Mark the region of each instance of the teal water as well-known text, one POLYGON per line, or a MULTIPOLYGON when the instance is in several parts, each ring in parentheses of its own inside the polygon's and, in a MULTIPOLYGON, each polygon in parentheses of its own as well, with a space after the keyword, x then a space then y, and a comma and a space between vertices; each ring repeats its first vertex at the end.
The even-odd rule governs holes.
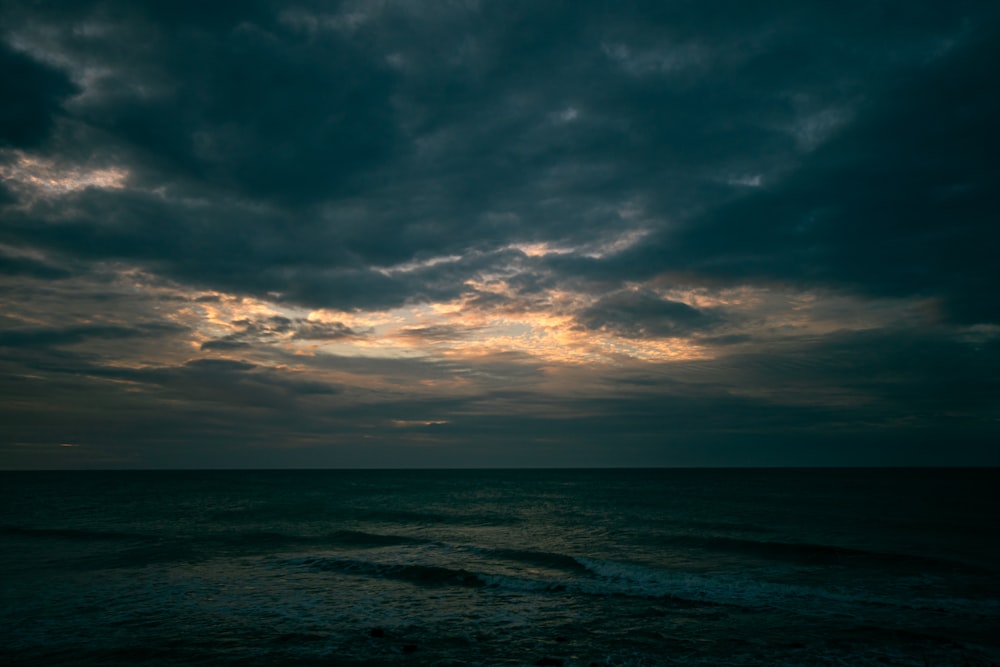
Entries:
POLYGON ((7 665, 531 665, 542 662, 582 665, 1000 665, 1000 470, 759 470, 32 472, 0 473, 0 662, 7 665))

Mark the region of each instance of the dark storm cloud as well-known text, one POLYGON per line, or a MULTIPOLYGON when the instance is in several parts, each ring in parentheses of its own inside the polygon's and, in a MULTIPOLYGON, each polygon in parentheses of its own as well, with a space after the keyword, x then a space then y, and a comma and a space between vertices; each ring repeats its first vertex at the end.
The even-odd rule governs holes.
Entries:
POLYGON ((0 41, 0 99, 4 100, 0 113, 0 144, 17 148, 33 148, 42 143, 48 136, 54 125, 55 117, 61 113, 61 104, 72 94, 78 91, 64 72, 39 62, 22 53, 11 50, 6 44, 0 41))
POLYGON ((941 271, 956 271, 954 294, 979 279, 949 260, 973 248, 984 224, 971 219, 947 241, 947 260, 921 269, 917 260, 936 221, 983 208, 993 188, 978 156, 990 154, 988 123, 996 101, 987 79, 993 41, 965 25, 973 9, 959 2, 940 7, 809 9, 731 7, 729 12, 696 12, 686 7, 639 4, 613 12, 595 7, 485 3, 481 8, 325 5, 314 7, 228 6, 201 13, 112 4, 75 7, 67 16, 13 9, 8 16, 26 28, 18 40, 57 61, 116 72, 115 77, 92 76, 86 94, 72 109, 73 141, 92 142, 127 159, 134 183, 169 184, 177 199, 119 192, 80 194, 72 222, 57 210, 30 217, 7 237, 93 258, 126 258, 181 280, 258 295, 276 291, 293 302, 346 308, 385 307, 456 295, 455 283, 434 283, 431 273, 388 277, 369 268, 424 256, 494 249, 514 241, 588 242, 639 225, 665 228, 629 264, 588 260, 575 269, 609 277, 687 269, 714 279, 800 279, 861 289, 897 281, 904 292, 925 289, 941 271), (648 210, 641 224, 624 220, 616 211, 632 202, 648 210), (927 63, 957 35, 962 39, 941 62, 927 63), (920 151, 947 158, 921 167, 920 151), (32 31, 28 20, 44 21, 51 32, 32 31), (196 208, 182 202, 184 192, 199 198, 196 208), (271 203, 248 208, 236 199, 271 203), (761 191, 742 184, 763 178, 761 191), (873 250, 891 239, 899 248, 873 250), (301 207, 324 199, 327 208, 301 207))
POLYGON ((89 325, 58 328, 22 328, 0 331, 0 347, 18 348, 23 347, 47 347, 74 344, 93 339, 102 339, 109 340, 175 334, 185 329, 164 323, 151 323, 134 327, 112 325, 89 325))
POLYGON ((658 295, 647 291, 628 290, 609 294, 580 313, 577 318, 581 326, 588 329, 601 329, 614 332, 625 337, 636 338, 680 336, 707 329, 719 322, 719 317, 713 313, 697 309, 683 303, 662 298, 658 295))
POLYGON ((331 341, 341 339, 353 339, 365 336, 366 332, 359 332, 340 322, 320 322, 297 318, 293 319, 281 316, 272 316, 258 320, 242 319, 230 323, 239 329, 222 338, 204 342, 200 346, 202 350, 232 350, 247 349, 259 344, 273 342, 278 339, 288 337, 292 340, 317 341, 331 341))
POLYGON ((406 284, 371 269, 341 247, 332 232, 298 227, 283 214, 234 206, 173 203, 153 194, 121 194, 90 189, 63 197, 64 209, 54 209, 48 204, 38 204, 32 214, 12 212, 0 234, 0 241, 41 246, 57 254, 93 262, 110 260, 136 262, 164 276, 209 289, 219 289, 260 296, 276 291, 293 303, 346 308, 399 305, 411 291, 406 284))
POLYGON ((797 170, 776 184, 701 215, 618 260, 646 272, 687 271, 738 284, 748 280, 773 280, 835 286, 882 295, 921 295, 941 297, 948 316, 964 322, 996 322, 1000 316, 995 299, 983 298, 985 286, 997 286, 991 251, 1000 241, 996 220, 1000 175, 994 160, 1000 149, 994 119, 1000 115, 1000 98, 992 85, 993 65, 1000 56, 996 29, 982 33, 932 64, 910 67, 860 105, 857 118, 826 144, 805 157, 797 170))
POLYGON ((235 360, 207 358, 209 359, 198 359, 190 361, 185 364, 185 368, 197 371, 206 371, 219 370, 227 372, 240 372, 252 370, 255 366, 254 364, 235 360))
POLYGON ((8 14, 25 32, 21 39, 33 39, 31 21, 42 20, 50 32, 41 34, 37 48, 43 52, 58 49, 58 57, 84 70, 111 67, 113 74, 92 80, 75 116, 87 126, 95 141, 112 141, 114 150, 129 152, 141 177, 208 185, 255 197, 276 198, 286 202, 309 200, 345 189, 366 166, 378 161, 391 147, 395 133, 388 99, 390 78, 388 69, 346 40, 305 40, 291 38, 276 19, 277 9, 238 3, 221 10, 217 7, 186 11, 164 11, 151 4, 111 3, 99 5, 76 5, 34 14, 14 7, 8 14))
POLYGON ((221 339, 206 341, 200 345, 200 350, 231 350, 246 349, 252 347, 250 343, 244 341, 221 339))
POLYGON ((205 403, 216 403, 229 406, 260 407, 269 410, 294 410, 296 414, 301 414, 295 398, 302 396, 337 394, 338 388, 332 384, 302 379, 295 373, 262 367, 246 361, 217 358, 193 359, 179 366, 162 366, 124 369, 84 365, 77 371, 99 379, 106 378, 125 380, 147 386, 148 390, 158 392, 160 398, 183 401, 193 407, 205 403))
POLYGON ((10 256, 0 253, 0 274, 11 275, 20 275, 46 279, 62 279, 70 277, 72 273, 66 269, 33 258, 10 256))

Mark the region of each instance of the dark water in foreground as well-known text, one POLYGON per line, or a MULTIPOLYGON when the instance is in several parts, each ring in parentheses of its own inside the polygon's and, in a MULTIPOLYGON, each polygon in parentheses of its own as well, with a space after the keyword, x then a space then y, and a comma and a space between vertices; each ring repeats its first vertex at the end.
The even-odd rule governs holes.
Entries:
POLYGON ((317 471, 0 473, 0 663, 8 665, 531 665, 544 658, 572 665, 1000 665, 1000 470, 881 470, 447 471, 317 471))

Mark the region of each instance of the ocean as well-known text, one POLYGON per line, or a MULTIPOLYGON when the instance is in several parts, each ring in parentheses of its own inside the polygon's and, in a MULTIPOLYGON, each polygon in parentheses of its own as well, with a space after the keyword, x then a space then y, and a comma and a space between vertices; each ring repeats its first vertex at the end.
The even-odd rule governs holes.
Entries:
POLYGON ((1000 471, 994 469, 746 469, 614 470, 0 472, 0 663, 10 666, 107 665, 437 665, 636 665, 846 665, 979 666, 1000 664, 1000 471))

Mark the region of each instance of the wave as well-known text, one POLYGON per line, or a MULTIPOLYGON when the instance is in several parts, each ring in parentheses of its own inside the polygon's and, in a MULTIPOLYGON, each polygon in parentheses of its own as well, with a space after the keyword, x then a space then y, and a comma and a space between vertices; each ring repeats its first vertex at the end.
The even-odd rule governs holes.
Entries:
POLYGON ((321 535, 307 535, 265 531, 254 531, 240 532, 221 536, 195 537, 191 541, 203 540, 207 545, 215 542, 228 546, 273 548, 305 544, 323 546, 364 548, 371 548, 428 543, 424 539, 400 535, 383 534, 352 530, 339 530, 321 535))
POLYGON ((445 512, 423 511, 416 511, 408 509, 384 508, 353 508, 345 517, 349 519, 366 523, 384 523, 411 526, 449 525, 480 526, 501 526, 514 524, 519 522, 518 518, 502 512, 487 512, 479 511, 471 513, 461 512, 454 509, 445 512))
POLYGON ((867 592, 832 589, 811 585, 772 582, 744 575, 713 575, 657 568, 626 562, 522 550, 473 548, 476 552, 517 562, 556 564, 564 573, 560 575, 523 574, 490 572, 488 567, 475 569, 407 561, 408 554, 397 554, 396 561, 380 562, 363 559, 319 556, 291 559, 285 563, 321 571, 399 581, 423 587, 460 587, 534 594, 576 595, 649 599, 680 606, 723 606, 756 609, 770 608, 824 616, 841 612, 852 613, 860 605, 889 612, 905 609, 944 611, 972 614, 993 614, 1000 610, 1000 603, 990 600, 885 597, 867 592))
POLYGON ((178 536, 157 540, 152 548, 132 552, 136 558, 145 557, 155 561, 167 561, 171 560, 198 561, 222 556, 276 553, 295 551, 305 548, 329 548, 335 550, 343 549, 353 551, 394 546, 422 545, 427 540, 399 535, 390 535, 349 530, 339 530, 326 534, 312 535, 267 531, 251 531, 223 534, 178 536))
POLYGON ((400 581, 420 586, 433 587, 453 586, 524 593, 574 594, 603 597, 610 596, 668 600, 689 605, 717 605, 722 603, 711 598, 716 597, 690 586, 678 586, 678 581, 668 581, 652 575, 640 566, 564 556, 565 561, 572 561, 579 575, 575 577, 543 578, 484 572, 444 566, 414 563, 382 562, 332 557, 308 557, 289 560, 290 564, 326 572, 400 581))
POLYGON ((142 567, 154 563, 182 562, 191 563, 243 555, 278 554, 308 548, 327 548, 354 552, 387 547, 426 544, 427 540, 403 535, 381 534, 350 530, 340 530, 318 535, 260 530, 156 535, 104 530, 29 527, 0 524, 0 538, 37 540, 48 562, 61 562, 68 567, 88 569, 106 569, 142 567), (54 546, 56 541, 77 544, 74 548, 54 546), (83 548, 89 542, 98 552, 83 548), (51 541, 52 547, 42 546, 51 541))
POLYGON ((591 594, 664 599, 678 602, 723 605, 745 606, 749 601, 741 596, 732 594, 736 586, 722 578, 660 569, 636 564, 592 558, 578 557, 578 561, 594 579, 581 585, 582 591, 591 594))
POLYGON ((425 539, 401 535, 391 535, 352 530, 339 530, 325 536, 324 541, 337 545, 363 547, 374 547, 395 546, 413 544, 426 544, 430 542, 425 539))
MULTIPOLYGON (((571 593, 598 596, 616 596, 680 601, 690 603, 731 604, 747 603, 746 596, 732 593, 738 588, 745 589, 745 584, 731 583, 705 576, 656 569, 630 563, 531 551, 466 547, 476 553, 532 564, 543 562, 550 565, 557 562, 566 572, 565 576, 545 577, 520 576, 423 563, 400 561, 380 561, 334 556, 311 556, 286 559, 285 564, 326 572, 400 581, 423 586, 459 586, 529 592, 571 593)), ((397 558, 410 558, 404 554, 398 554, 397 558)))
POLYGON ((274 562, 277 567, 303 568, 340 575, 397 581, 420 587, 456 587, 481 590, 487 596, 493 591, 526 595, 646 599, 677 607, 726 607, 757 610, 777 610, 783 613, 829 618, 864 613, 887 619, 908 610, 982 617, 1000 614, 1000 601, 959 596, 935 597, 929 589, 922 594, 909 585, 899 589, 889 588, 882 592, 859 586, 841 587, 826 581, 781 582, 768 580, 768 570, 745 570, 738 573, 706 573, 685 571, 621 561, 530 550, 435 543, 380 551, 371 560, 358 553, 311 554, 296 558, 284 558, 274 562), (538 570, 516 565, 544 565, 538 570))
POLYGON ((227 535, 206 537, 192 537, 187 539, 194 544, 201 542, 208 544, 214 542, 226 546, 231 546, 243 548, 248 547, 274 547, 291 545, 311 541, 307 537, 291 534, 268 531, 246 531, 227 535))
POLYGON ((439 586, 446 585, 454 585, 472 587, 487 586, 487 581, 476 574, 466 570, 432 565, 389 563, 379 563, 370 561, 324 557, 310 557, 296 560, 300 564, 317 570, 369 576, 406 581, 414 584, 439 586))
POLYGON ((74 540, 132 540, 149 539, 148 535, 135 534, 123 532, 60 528, 41 528, 6 525, 0 525, 0 536, 44 538, 74 540))
POLYGON ((690 546, 725 551, 742 555, 760 556, 771 559, 798 562, 808 564, 844 564, 877 567, 906 567, 924 570, 964 571, 972 573, 983 573, 988 571, 983 568, 962 562, 939 557, 876 551, 827 544, 769 541, 717 536, 672 536, 666 540, 668 544, 690 546))
POLYGON ((543 567, 571 571, 581 571, 586 569, 575 557, 551 552, 505 548, 491 548, 469 547, 469 550, 486 557, 543 567))
POLYGON ((691 519, 681 519, 681 523, 699 530, 706 531, 736 531, 744 533, 774 534, 774 528, 744 522, 718 521, 691 519))
MULTIPOLYGON (((519 592, 570 593, 601 596, 621 596, 645 598, 681 599, 674 590, 674 585, 646 575, 644 569, 639 566, 540 552, 500 549, 496 550, 476 549, 481 552, 492 552, 495 556, 507 551, 507 557, 514 556, 521 561, 555 562, 566 569, 573 569, 576 574, 555 578, 519 576, 422 563, 398 562, 384 562, 328 556, 316 556, 288 559, 285 563, 321 571, 402 581, 421 586, 454 586, 496 589, 519 592)), ((686 601, 700 603, 709 601, 702 596, 696 596, 686 601)))

